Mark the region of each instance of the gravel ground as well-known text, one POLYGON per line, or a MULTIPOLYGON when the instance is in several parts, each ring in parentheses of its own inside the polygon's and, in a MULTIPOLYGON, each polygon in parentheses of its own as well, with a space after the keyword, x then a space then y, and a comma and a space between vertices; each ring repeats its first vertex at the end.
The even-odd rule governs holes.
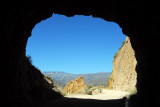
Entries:
POLYGON ((122 98, 130 93, 128 93, 128 92, 116 90, 112 90, 102 89, 102 93, 92 95, 88 95, 76 94, 69 94, 64 97, 68 98, 72 98, 87 99, 94 99, 103 100, 118 99, 122 98))

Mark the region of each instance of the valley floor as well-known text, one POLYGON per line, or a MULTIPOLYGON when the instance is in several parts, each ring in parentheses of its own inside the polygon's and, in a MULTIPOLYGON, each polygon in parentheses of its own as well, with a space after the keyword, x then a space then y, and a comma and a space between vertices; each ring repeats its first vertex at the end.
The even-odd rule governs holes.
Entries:
POLYGON ((92 95, 88 95, 76 94, 69 94, 64 97, 69 98, 73 98, 86 99, 90 99, 105 100, 118 99, 123 98, 123 97, 128 95, 129 93, 124 91, 114 90, 112 90, 102 89, 102 93, 92 95))

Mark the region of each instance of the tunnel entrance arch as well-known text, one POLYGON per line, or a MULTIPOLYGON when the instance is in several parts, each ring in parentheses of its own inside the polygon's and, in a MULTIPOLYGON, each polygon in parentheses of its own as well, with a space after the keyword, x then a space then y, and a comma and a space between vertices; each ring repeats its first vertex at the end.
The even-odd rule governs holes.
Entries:
MULTIPOLYGON (((37 26, 33 29, 31 38, 28 42, 27 49, 32 57, 34 64, 40 69, 42 73, 50 75, 56 82, 57 86, 61 87, 61 91, 71 80, 75 80, 79 76, 83 76, 85 81, 86 85, 93 88, 86 88, 86 92, 83 91, 84 94, 88 94, 90 89, 94 93, 93 89, 95 90, 110 89, 128 91, 125 93, 131 93, 136 83, 136 73, 135 68, 136 62, 133 49, 131 47, 129 38, 125 41, 126 37, 122 32, 120 27, 116 23, 104 21, 103 19, 98 18, 94 18, 91 16, 76 16, 71 18, 60 15, 53 14, 52 17, 42 22, 37 24, 37 26), (124 52, 121 52, 121 56, 125 56, 122 58, 118 58, 125 61, 117 61, 119 64, 112 64, 113 59, 118 56, 118 54, 122 47, 124 52), (109 75, 113 72, 115 72, 116 67, 120 70, 116 71, 114 78, 114 86, 110 85, 107 89, 109 82, 110 77, 109 75), (122 55, 125 51, 129 54, 122 55), (112 72, 113 65, 115 65, 114 70, 112 72), (61 73, 65 75, 57 76, 61 73), (122 76, 117 77, 118 73, 122 76), (102 71, 105 74, 102 77, 102 71), (73 78, 69 77, 70 74, 73 78), (92 73, 92 79, 90 77, 92 73)), ((82 93, 82 91, 78 93, 82 93)))
MULTIPOLYGON (((156 61, 158 55, 155 50, 159 48, 158 45, 158 40, 155 40, 153 35, 158 35, 158 23, 157 25, 158 20, 156 17, 148 16, 149 10, 144 6, 143 2, 124 2, 118 1, 116 2, 108 1, 109 6, 105 3, 98 3, 93 1, 92 4, 90 4, 83 2, 71 2, 73 3, 58 1, 48 1, 42 2, 34 2, 30 3, 29 1, 19 2, 17 5, 15 1, 12 6, 8 7, 3 15, 5 18, 5 23, 1 26, 4 26, 3 30, 1 30, 2 37, 1 35, 1 49, 4 51, 0 54, 3 56, 2 63, 1 71, 5 70, 4 75, 11 75, 6 79, 9 80, 9 86, 2 82, 2 86, 1 90, 7 94, 2 93, 2 95, 7 102, 7 96, 11 99, 17 98, 14 101, 10 100, 8 101, 15 103, 15 104, 20 102, 17 102, 18 96, 22 96, 22 93, 26 92, 25 96, 23 93, 23 98, 31 102, 30 98, 33 98, 33 93, 28 90, 32 89, 35 83, 27 82, 27 80, 32 80, 30 76, 36 75, 38 74, 29 72, 29 67, 25 58, 25 49, 28 37, 31 35, 31 31, 36 24, 42 20, 46 19, 46 18, 50 17, 53 12, 60 14, 63 14, 67 16, 72 16, 76 14, 79 15, 91 15, 91 14, 95 17, 100 17, 108 21, 113 21, 117 23, 122 27, 123 33, 130 37, 132 46, 135 51, 136 55, 137 63, 138 63, 136 68, 137 74, 137 87, 138 91, 137 96, 130 99, 131 105, 134 106, 146 106, 153 103, 153 101, 156 106, 158 103, 158 94, 154 93, 154 87, 151 87, 147 84, 151 84, 155 87, 157 82, 154 81, 159 81, 158 75, 154 75, 159 72, 156 70, 155 65, 158 66, 158 64, 156 61), (32 87, 32 88, 28 88, 22 83, 25 83, 32 87), (13 87, 22 87, 20 88, 15 88, 13 87), (153 97, 155 99, 149 99, 153 97), (17 82, 17 80, 20 81, 22 82, 17 82), (9 88, 12 87, 12 90, 9 88)), ((40 80, 41 76, 37 76, 37 80, 40 80)), ((1 80, 4 80, 3 76, 1 80)))

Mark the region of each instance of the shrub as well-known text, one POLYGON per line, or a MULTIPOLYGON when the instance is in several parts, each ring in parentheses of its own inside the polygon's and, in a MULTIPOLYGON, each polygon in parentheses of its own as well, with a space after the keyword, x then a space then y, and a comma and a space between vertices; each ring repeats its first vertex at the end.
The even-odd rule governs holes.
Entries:
POLYGON ((31 64, 32 64, 32 59, 30 55, 28 55, 26 56, 31 64))
POLYGON ((119 53, 119 52, 124 45, 125 45, 125 41, 123 41, 121 46, 116 53, 115 52, 113 63, 117 57, 119 53))
POLYGON ((91 95, 95 94, 102 93, 102 86, 98 86, 92 87, 94 86, 90 85, 88 86, 87 86, 82 90, 77 93, 80 94, 84 94, 91 95))
POLYGON ((125 96, 128 98, 126 99, 130 99, 130 97, 137 94, 137 88, 135 87, 131 90, 129 90, 129 94, 125 96))

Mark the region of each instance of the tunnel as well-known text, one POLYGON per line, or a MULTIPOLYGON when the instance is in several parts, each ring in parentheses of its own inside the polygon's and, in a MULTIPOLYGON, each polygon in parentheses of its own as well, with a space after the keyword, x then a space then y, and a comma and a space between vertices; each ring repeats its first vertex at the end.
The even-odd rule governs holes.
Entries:
MULTIPOLYGON (((1 73, 0 78, 1 86, 0 88, 1 104, 4 107, 25 107, 40 106, 45 105, 49 100, 52 107, 56 107, 57 104, 61 104, 58 106, 67 106, 65 105, 75 106, 71 104, 72 101, 65 103, 65 99, 61 94, 57 93, 52 90, 50 85, 46 82, 43 76, 40 71, 33 66, 26 57, 26 47, 27 41, 31 34, 32 30, 36 24, 52 16, 53 13, 60 14, 70 17, 77 15, 83 15, 87 16, 91 15, 95 17, 101 18, 105 20, 117 23, 122 29, 123 33, 129 37, 133 48, 135 52, 135 55, 137 62, 136 70, 137 74, 137 94, 132 96, 131 97, 128 102, 129 107, 138 107, 157 106, 158 104, 159 88, 158 84, 160 79, 158 74, 160 70, 157 70, 158 64, 159 66, 158 59, 159 58, 158 51, 159 47, 158 42, 159 42, 158 37, 159 32, 158 27, 158 11, 157 6, 153 7, 146 5, 144 1, 136 1, 132 0, 130 1, 118 0, 94 1, 88 2, 79 0, 75 1, 51 0, 38 1, 34 0, 34 1, 25 0, 23 1, 6 1, 1 4, 1 15, 0 19, 1 26, 0 33, 1 65, 0 69, 1 73)), ((106 101, 105 103, 96 101, 82 101, 77 99, 69 99, 75 101, 78 104, 83 104, 80 102, 84 102, 84 105, 90 105, 96 106, 96 104, 103 103, 102 106, 107 107, 125 107, 123 100, 125 99, 106 101)))

